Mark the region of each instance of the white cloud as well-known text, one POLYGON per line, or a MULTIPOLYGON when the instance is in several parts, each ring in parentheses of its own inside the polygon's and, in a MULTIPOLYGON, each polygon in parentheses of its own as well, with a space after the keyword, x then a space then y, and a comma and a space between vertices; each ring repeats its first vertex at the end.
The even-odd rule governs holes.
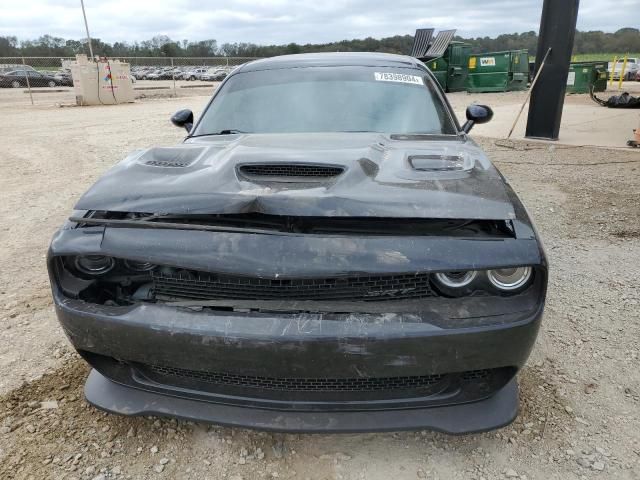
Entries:
MULTIPOLYGON (((417 27, 457 28, 459 35, 466 37, 485 36, 534 30, 538 29, 542 0, 450 0, 446 2, 439 0, 320 0, 311 2, 298 0, 231 0, 212 2, 193 0, 174 0, 167 2, 148 0, 85 0, 91 35, 106 41, 141 41, 161 34, 176 39, 200 40, 214 38, 220 42, 249 42, 261 44, 316 43, 371 36, 378 38, 399 34, 412 34, 417 27)), ((79 0, 31 0, 27 2, 3 1, 0 5, 0 35, 14 35, 21 39, 32 39, 44 34, 77 39, 85 36, 79 0)), ((637 11, 637 0, 582 0, 578 29, 613 31, 626 26, 634 26, 630 16, 619 13, 637 11)))

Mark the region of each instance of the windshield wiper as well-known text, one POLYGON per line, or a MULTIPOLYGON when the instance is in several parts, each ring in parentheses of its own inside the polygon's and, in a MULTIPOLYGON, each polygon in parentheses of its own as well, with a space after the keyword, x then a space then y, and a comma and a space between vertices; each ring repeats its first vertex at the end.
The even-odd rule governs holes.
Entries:
POLYGON ((210 135, 226 135, 233 134, 252 133, 236 129, 224 129, 220 131, 215 133, 209 134, 210 135))
POLYGON ((225 129, 218 132, 209 133, 196 135, 190 135, 189 138, 203 137, 210 136, 228 135, 237 134, 248 134, 253 132, 248 132, 236 129, 225 129))

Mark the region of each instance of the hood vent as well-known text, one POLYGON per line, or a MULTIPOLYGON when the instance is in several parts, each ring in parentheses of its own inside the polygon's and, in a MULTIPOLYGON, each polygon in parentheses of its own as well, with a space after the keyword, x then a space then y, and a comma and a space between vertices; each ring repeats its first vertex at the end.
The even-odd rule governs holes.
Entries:
POLYGON ((140 163, 147 166, 166 168, 185 168, 191 166, 205 151, 207 147, 197 146, 190 146, 183 145, 175 147, 157 147, 151 148, 144 152, 137 161, 140 163))
POLYGON ((184 168, 189 166, 193 161, 187 161, 181 160, 175 159, 177 160, 167 160, 163 161, 159 160, 149 160, 144 164, 150 166, 172 168, 184 168))
POLYGON ((257 180, 279 182, 319 181, 331 179, 338 176, 344 172, 345 168, 340 166, 304 163, 299 164, 283 163, 271 163, 269 164, 247 164, 239 166, 238 169, 240 175, 250 180, 257 180))
POLYGON ((460 171, 465 169, 465 163, 463 158, 459 156, 443 155, 416 155, 408 157, 409 162, 414 170, 421 171, 460 171))

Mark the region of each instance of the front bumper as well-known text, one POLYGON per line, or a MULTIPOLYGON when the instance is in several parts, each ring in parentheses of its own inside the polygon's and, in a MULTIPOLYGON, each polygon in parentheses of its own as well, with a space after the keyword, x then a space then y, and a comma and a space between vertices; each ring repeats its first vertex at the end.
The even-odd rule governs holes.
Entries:
POLYGON ((57 315, 72 344, 97 371, 91 374, 86 387, 87 400, 103 410, 130 415, 157 414, 267 430, 345 432, 428 428, 454 434, 488 430, 508 424, 517 414, 517 390, 514 373, 525 363, 536 337, 542 314, 542 305, 536 311, 477 327, 442 328, 417 315, 352 315, 348 319, 330 315, 241 314, 233 312, 198 311, 145 303, 132 307, 106 307, 69 299, 54 291, 57 315), (364 391, 349 387, 344 391, 326 392, 316 388, 288 389, 264 388, 264 380, 286 379, 298 382, 329 378, 341 384, 368 378, 390 379, 396 390, 375 388, 364 391), (227 380, 220 385, 200 373, 222 372, 227 380), (241 384, 246 379, 262 379, 261 387, 241 384), (413 385, 414 378, 428 379, 427 385, 413 385), (397 388, 397 381, 410 381, 410 386, 397 388), (475 372, 491 372, 478 381, 475 372))
POLYGON ((546 286, 546 262, 532 232, 528 238, 482 241, 436 237, 416 241, 410 237, 334 239, 281 237, 201 232, 148 231, 90 228, 60 231, 50 250, 51 285, 58 318, 72 344, 95 369, 86 385, 87 400, 104 410, 128 415, 151 414, 175 416, 237 426, 286 431, 357 431, 429 428, 454 434, 487 430, 508 424, 517 414, 516 374, 528 358, 541 322, 546 286), (142 301, 130 306, 113 306, 74 299, 62 294, 54 262, 55 257, 80 254, 101 254, 202 271, 252 276, 322 278, 353 272, 384 274, 407 270, 422 271, 485 269, 503 265, 531 265, 540 267, 530 294, 502 297, 482 296, 453 299, 436 298, 340 304, 333 301, 319 309, 294 308, 274 311, 268 305, 255 310, 234 301, 223 307, 195 309, 142 301))

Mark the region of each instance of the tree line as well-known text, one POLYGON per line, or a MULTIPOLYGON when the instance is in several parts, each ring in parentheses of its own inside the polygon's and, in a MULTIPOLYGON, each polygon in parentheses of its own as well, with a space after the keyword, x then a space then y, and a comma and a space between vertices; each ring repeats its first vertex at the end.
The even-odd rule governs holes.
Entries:
MULTIPOLYGON (((186 40, 176 41, 165 35, 158 35, 149 40, 138 42, 115 42, 111 44, 98 39, 92 39, 93 54, 111 57, 207 57, 218 56, 241 57, 266 57, 285 54, 314 52, 341 51, 364 51, 409 54, 413 43, 413 35, 400 35, 379 39, 371 38, 347 40, 322 44, 259 45, 251 43, 225 43, 220 45, 213 39, 193 42, 186 40)), ((0 57, 21 56, 70 57, 80 53, 88 53, 87 41, 60 38, 49 35, 44 35, 35 40, 20 40, 14 36, 0 36, 0 57)), ((577 31, 575 39, 573 54, 640 52, 640 31, 636 28, 623 28, 613 33, 598 31, 577 31)), ((527 49, 531 55, 535 54, 538 37, 535 31, 521 33, 503 34, 494 38, 488 37, 464 38, 457 36, 455 40, 470 43, 475 53, 506 50, 527 49)))

